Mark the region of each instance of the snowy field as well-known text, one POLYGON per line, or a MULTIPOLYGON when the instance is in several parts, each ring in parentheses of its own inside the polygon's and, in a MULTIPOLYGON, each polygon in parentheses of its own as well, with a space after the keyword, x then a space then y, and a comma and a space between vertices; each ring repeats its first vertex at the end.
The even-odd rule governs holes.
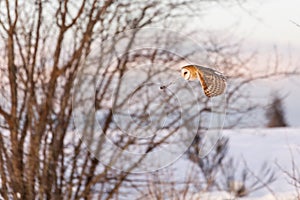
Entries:
MULTIPOLYGON (((292 173, 293 169, 292 160, 294 161, 294 168, 296 168, 296 176, 299 182, 300 158, 300 128, 275 128, 273 129, 243 129, 223 130, 223 135, 229 138, 227 158, 232 158, 236 161, 240 161, 238 167, 233 169, 237 171, 243 169, 243 164, 247 162, 247 167, 260 179, 264 182, 264 176, 261 172, 262 167, 268 168, 272 169, 276 178, 274 182, 269 183, 267 187, 251 192, 245 197, 239 198, 235 198, 234 195, 224 191, 211 192, 203 193, 204 192, 190 194, 183 199, 192 200, 221 200, 232 199, 255 200, 298 200, 297 195, 297 189, 291 183, 292 181, 285 172, 292 173)), ((191 170, 191 162, 182 157, 174 163, 173 163, 171 167, 175 168, 175 172, 177 181, 184 179, 186 171, 191 170)), ((197 170, 193 169, 196 174, 193 179, 197 179, 197 170)), ((299 184, 298 186, 298 192, 300 192, 299 184)))
POLYGON ((277 180, 269 186, 274 192, 279 193, 286 193, 293 192, 294 188, 288 183, 287 178, 280 169, 281 168, 288 171, 292 171, 292 158, 294 159, 295 163, 299 171, 300 165, 300 129, 295 129, 283 128, 281 129, 268 129, 246 130, 240 130, 224 131, 224 135, 229 136, 229 154, 237 158, 242 156, 246 161, 249 167, 254 170, 259 168, 266 161, 269 165, 273 165, 273 169, 277 170, 277 180))
MULTIPOLYGON (((289 200, 296 199, 297 193, 296 189, 290 183, 291 181, 283 171, 292 172, 293 167, 292 164, 292 157, 294 161, 296 170, 299 172, 300 166, 300 129, 292 128, 277 128, 275 129, 246 129, 224 130, 223 135, 229 138, 229 147, 228 156, 234 158, 234 160, 244 160, 252 171, 259 175, 259 171, 265 162, 266 164, 274 170, 276 177, 275 181, 268 185, 268 189, 264 189, 258 190, 245 197, 238 199, 257 200, 269 199, 289 200)), ((209 193, 192 195, 189 199, 210 199, 214 200, 235 199, 232 195, 226 192, 213 192, 209 193)), ((188 167, 187 161, 181 158, 173 166, 182 172, 184 167, 188 167)))

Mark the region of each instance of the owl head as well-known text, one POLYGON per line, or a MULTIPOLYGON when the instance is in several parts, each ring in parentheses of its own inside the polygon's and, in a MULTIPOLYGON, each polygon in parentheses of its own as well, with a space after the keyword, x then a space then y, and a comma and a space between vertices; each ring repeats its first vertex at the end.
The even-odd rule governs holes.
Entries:
POLYGON ((196 71, 195 66, 191 65, 186 66, 182 67, 181 72, 181 76, 186 80, 193 80, 197 79, 197 69, 196 71))

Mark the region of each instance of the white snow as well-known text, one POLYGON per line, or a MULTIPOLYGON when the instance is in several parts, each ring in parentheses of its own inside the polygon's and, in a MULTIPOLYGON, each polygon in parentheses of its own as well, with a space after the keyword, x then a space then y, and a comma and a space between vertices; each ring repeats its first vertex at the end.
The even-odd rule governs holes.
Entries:
MULTIPOLYGON (((266 163, 275 171, 276 181, 272 182, 268 187, 273 191, 271 192, 267 189, 258 190, 246 197, 240 198, 238 199, 249 200, 269 200, 273 199, 282 200, 289 200, 296 199, 297 193, 296 188, 288 183, 291 181, 283 171, 284 170, 291 172, 292 170, 292 157, 294 160, 295 166, 299 172, 300 168, 300 128, 274 128, 272 129, 243 129, 223 130, 223 135, 229 138, 229 145, 228 156, 236 160, 244 160, 251 171, 256 172, 259 176, 259 172, 264 163, 266 163)), ((233 195, 223 191, 219 192, 196 193, 189 199, 207 199, 212 200, 235 199, 233 195)), ((188 161, 184 158, 181 158, 172 165, 182 174, 188 170, 190 165, 188 161)), ((300 193, 300 188, 297 189, 300 193)))
POLYGON ((269 186, 277 193, 283 193, 293 191, 295 188, 290 185, 287 181, 287 177, 285 176, 280 168, 290 171, 292 170, 292 159, 293 157, 297 167, 300 166, 300 129, 280 128, 281 129, 275 128, 277 129, 251 129, 233 130, 229 130, 223 131, 224 136, 229 137, 229 155, 235 158, 243 158, 247 163, 250 169, 256 170, 258 171, 263 164, 265 162, 275 170, 277 171, 277 180, 269 186))
MULTIPOLYGON (((234 196, 226 192, 214 192, 210 193, 198 194, 192 196, 190 199, 191 200, 200 200, 198 199, 205 200, 232 200, 237 199, 234 196)), ((296 200, 295 195, 295 194, 286 192, 288 193, 282 193, 278 194, 274 197, 275 196, 271 194, 267 194, 259 197, 250 197, 238 198, 238 199, 247 200, 296 200)))

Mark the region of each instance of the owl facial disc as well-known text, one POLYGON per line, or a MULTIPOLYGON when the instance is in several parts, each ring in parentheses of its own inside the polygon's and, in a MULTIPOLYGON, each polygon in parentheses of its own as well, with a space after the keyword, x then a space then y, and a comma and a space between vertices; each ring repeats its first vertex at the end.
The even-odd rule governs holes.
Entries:
POLYGON ((181 70, 181 74, 182 76, 185 80, 189 80, 190 79, 190 75, 191 75, 189 70, 188 70, 184 68, 181 70))

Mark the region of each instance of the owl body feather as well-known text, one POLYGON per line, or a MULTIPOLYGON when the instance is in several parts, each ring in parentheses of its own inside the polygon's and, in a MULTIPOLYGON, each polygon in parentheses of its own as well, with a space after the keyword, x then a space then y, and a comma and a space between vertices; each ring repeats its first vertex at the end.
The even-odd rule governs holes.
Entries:
POLYGON ((201 66, 193 65, 190 65, 182 67, 181 72, 183 77, 187 80, 194 80, 198 78, 200 82, 206 96, 211 97, 220 95, 225 92, 226 84, 226 77, 221 73, 213 69, 201 66))

